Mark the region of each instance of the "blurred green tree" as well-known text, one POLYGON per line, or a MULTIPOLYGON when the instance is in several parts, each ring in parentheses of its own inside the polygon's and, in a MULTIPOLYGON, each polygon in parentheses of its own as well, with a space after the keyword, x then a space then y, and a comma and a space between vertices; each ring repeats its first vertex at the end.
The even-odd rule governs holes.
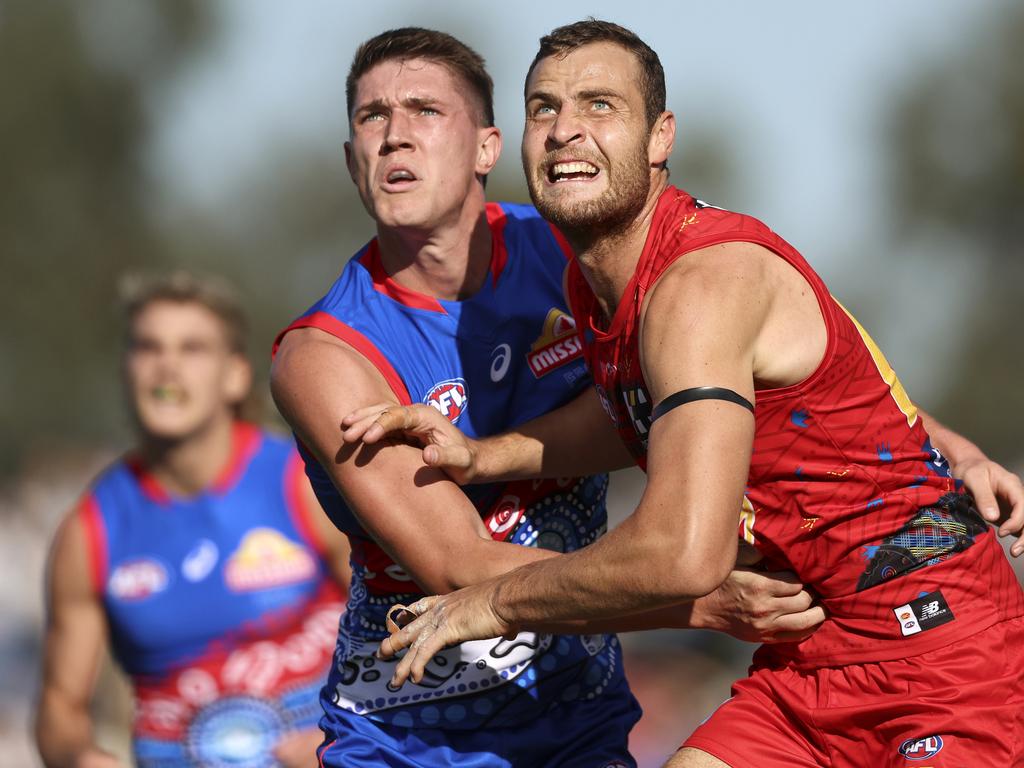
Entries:
POLYGON ((47 0, 18 0, 0 5, 0 92, 5 96, 0 115, 0 152, 5 181, 0 187, 0 266, 4 274, 0 321, 6 331, 0 339, 0 430, 0 476, 10 475, 21 452, 46 449, 54 438, 86 439, 109 433, 112 424, 124 424, 117 394, 111 392, 117 347, 114 276, 126 269, 163 263, 167 251, 147 209, 142 155, 148 130, 145 100, 150 87, 170 75, 211 28, 201 3, 170 0, 140 4, 101 2, 84 5, 47 0))
POLYGON ((895 223, 906 242, 921 239, 936 246, 929 267, 943 269, 943 259, 969 260, 971 285, 964 289, 966 345, 956 363, 937 373, 950 383, 945 397, 936 407, 934 413, 976 440, 995 457, 1008 462, 1019 462, 1024 454, 1019 431, 1024 424, 1024 345, 1020 339, 1024 328, 1024 73, 1019 54, 1024 44, 1024 5, 1007 4, 1003 15, 963 36, 961 50, 945 52, 943 58, 921 71, 895 109, 890 124, 890 163, 895 223))

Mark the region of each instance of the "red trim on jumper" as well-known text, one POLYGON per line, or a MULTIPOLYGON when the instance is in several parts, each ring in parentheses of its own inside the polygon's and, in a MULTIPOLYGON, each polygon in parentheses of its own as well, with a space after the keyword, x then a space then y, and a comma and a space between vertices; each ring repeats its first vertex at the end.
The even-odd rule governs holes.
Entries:
POLYGON ((169 504, 172 500, 171 496, 143 464, 140 458, 134 455, 127 455, 124 460, 126 467, 131 472, 144 496, 153 501, 160 504, 169 504))
POLYGON ((508 221, 507 213, 496 203, 487 203, 486 208, 486 214, 492 237, 492 251, 490 267, 492 286, 496 286, 499 279, 508 261, 508 251, 504 236, 504 229, 508 221))
POLYGON ((297 319, 279 334, 272 350, 275 355, 282 339, 291 330, 309 327, 315 328, 334 336, 352 347, 366 358, 383 376, 402 405, 412 405, 405 383, 395 369, 374 343, 361 333, 326 312, 318 311, 297 319))
POLYGON ((549 222, 549 226, 555 239, 567 260, 570 260, 575 256, 571 246, 562 232, 553 224, 549 222))
POLYGON ((324 768, 323 758, 325 753, 337 743, 338 739, 335 739, 320 748, 317 754, 318 760, 318 764, 319 768, 324 768))
POLYGON ((312 516, 320 510, 312 510, 307 503, 307 495, 303 493, 303 486, 308 482, 304 470, 304 463, 297 451, 292 451, 285 466, 283 482, 285 504, 296 529, 305 542, 325 561, 328 554, 327 547, 317 528, 312 516))
POLYGON ((108 563, 108 556, 106 538, 106 532, 99 504, 95 496, 90 494, 80 501, 77 512, 83 528, 89 565, 89 573, 94 591, 98 596, 103 594, 107 577, 108 563))
POLYGON ((231 454, 227 463, 212 484, 211 490, 217 493, 225 493, 233 488, 240 479, 251 459, 257 451, 262 441, 260 431, 255 425, 245 422, 235 422, 233 426, 231 454))
MULTIPOLYGON (((208 488, 209 491, 221 494, 228 492, 236 485, 262 441, 260 431, 255 425, 245 422, 233 422, 232 427, 230 454, 227 461, 208 488)), ((173 497, 143 463, 138 456, 130 455, 125 458, 125 464, 134 476, 143 494, 151 500, 161 504, 167 504, 173 502, 173 497)))
POLYGON ((446 310, 436 298, 410 289, 399 284, 386 272, 381 261, 378 239, 374 238, 368 245, 363 255, 359 261, 370 273, 375 290, 406 306, 446 314, 446 310))

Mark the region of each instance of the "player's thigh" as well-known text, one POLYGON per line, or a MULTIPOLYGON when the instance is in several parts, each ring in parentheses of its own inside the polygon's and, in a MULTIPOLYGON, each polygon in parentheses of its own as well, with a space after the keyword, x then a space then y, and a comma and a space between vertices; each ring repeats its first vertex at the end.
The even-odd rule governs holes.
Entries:
POLYGON ((701 750, 693 748, 683 747, 665 764, 664 768, 730 768, 728 764, 713 756, 701 750))

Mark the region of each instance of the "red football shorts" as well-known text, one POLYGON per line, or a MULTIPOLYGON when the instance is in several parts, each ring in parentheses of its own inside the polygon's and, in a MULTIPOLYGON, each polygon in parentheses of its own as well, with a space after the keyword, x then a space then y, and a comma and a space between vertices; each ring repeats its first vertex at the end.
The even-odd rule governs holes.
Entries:
POLYGON ((1003 768, 1024 765, 1024 618, 1005 621, 951 645, 908 659, 807 670, 755 668, 750 676, 733 685, 732 696, 699 727, 683 746, 703 750, 735 768, 1003 768))

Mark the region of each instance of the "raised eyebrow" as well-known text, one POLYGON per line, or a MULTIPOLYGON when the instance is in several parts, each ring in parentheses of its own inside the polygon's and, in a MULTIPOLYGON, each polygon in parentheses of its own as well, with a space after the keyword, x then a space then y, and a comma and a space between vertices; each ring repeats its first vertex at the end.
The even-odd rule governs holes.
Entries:
POLYGON ((436 107, 440 104, 439 100, 433 97, 409 97, 403 100, 403 105, 420 108, 432 108, 436 107))
POLYGON ((624 96, 617 91, 605 89, 599 90, 587 90, 581 91, 576 94, 577 99, 586 101, 603 100, 613 100, 624 101, 624 96))
POLYGON ((525 100, 527 104, 539 100, 547 103, 551 103, 553 104, 561 102, 554 94, 542 91, 535 91, 529 94, 528 94, 525 100))
POLYGON ((385 112, 389 111, 389 108, 383 99, 376 99, 359 106, 355 111, 354 115, 360 115, 378 112, 385 112))

